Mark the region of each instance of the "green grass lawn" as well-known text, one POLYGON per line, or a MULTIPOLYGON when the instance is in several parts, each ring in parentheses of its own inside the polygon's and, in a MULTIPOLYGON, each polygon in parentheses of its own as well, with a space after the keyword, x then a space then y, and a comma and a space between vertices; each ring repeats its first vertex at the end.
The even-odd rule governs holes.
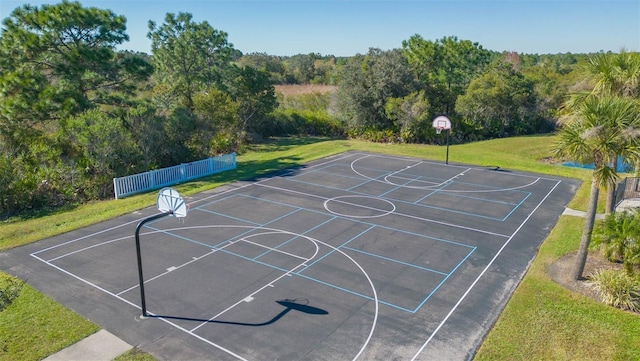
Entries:
MULTIPOLYGON (((566 290, 552 282, 544 272, 546 265, 566 253, 576 249, 582 227, 582 219, 563 216, 547 240, 495 326, 478 352, 477 360, 637 360, 640 353, 640 317, 613 309, 566 290)), ((37 360, 95 332, 98 327, 59 305, 28 286, 16 301, 8 308, 0 313, 0 360, 37 360), (14 323, 25 326, 13 327, 14 323)), ((312 160, 349 150, 358 150, 416 157, 444 161, 446 147, 438 146, 375 144, 359 141, 316 138, 286 138, 251 147, 237 158, 238 169, 174 187, 183 195, 190 195, 236 180, 254 178, 275 170, 307 163, 312 160)), ((449 157, 450 162, 491 166, 582 179, 583 183, 569 207, 585 211, 589 192, 590 170, 557 166, 547 161, 554 136, 534 136, 503 139, 451 146, 449 157)), ((30 219, 12 219, 0 224, 0 251, 12 248, 131 212, 155 204, 156 192, 146 194, 83 205, 71 210, 57 212, 30 219)), ((123 356, 122 360, 148 360, 149 356, 139 352, 133 352, 123 356)))

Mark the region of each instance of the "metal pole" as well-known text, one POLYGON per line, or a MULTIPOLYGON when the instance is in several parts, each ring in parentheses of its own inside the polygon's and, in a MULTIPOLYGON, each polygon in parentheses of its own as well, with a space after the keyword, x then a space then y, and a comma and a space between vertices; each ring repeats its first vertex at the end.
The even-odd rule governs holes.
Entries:
POLYGON ((142 266, 141 253, 140 240, 139 233, 142 226, 147 222, 161 218, 171 214, 172 213, 161 213, 147 218, 141 221, 136 228, 135 233, 136 248, 140 288, 141 299, 142 317, 147 317, 147 316, 144 287, 144 282, 142 266))
POLYGON ((450 133, 451 129, 448 129, 447 132, 447 138, 446 143, 447 141, 446 148, 446 159, 445 164, 448 165, 449 151, 449 141, 450 133))

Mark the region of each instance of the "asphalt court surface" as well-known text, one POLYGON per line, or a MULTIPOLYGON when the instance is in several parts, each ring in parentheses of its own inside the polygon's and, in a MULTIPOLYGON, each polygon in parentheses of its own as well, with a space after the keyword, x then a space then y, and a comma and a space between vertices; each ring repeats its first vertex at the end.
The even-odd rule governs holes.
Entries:
POLYGON ((160 359, 262 360, 469 360, 494 322, 546 236, 579 186, 576 180, 379 154, 348 152, 255 181, 239 182, 184 199, 191 206, 186 219, 167 217, 147 223, 140 232, 147 310, 152 317, 142 319, 134 237, 135 225, 158 211, 151 208, 0 254, 0 266, 127 341, 160 359))

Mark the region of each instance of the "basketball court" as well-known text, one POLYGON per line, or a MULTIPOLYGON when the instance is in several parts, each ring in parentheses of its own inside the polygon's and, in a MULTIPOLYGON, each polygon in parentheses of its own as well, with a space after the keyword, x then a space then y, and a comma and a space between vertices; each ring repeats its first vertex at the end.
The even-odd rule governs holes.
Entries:
POLYGON ((133 345, 160 359, 257 360, 470 360, 520 280, 538 249, 580 184, 577 180, 371 153, 348 152, 258 180, 235 183, 183 199, 190 206, 185 218, 163 217, 146 222, 138 231, 147 317, 142 317, 140 278, 134 233, 139 222, 159 213, 155 207, 0 254, 0 266, 133 345))

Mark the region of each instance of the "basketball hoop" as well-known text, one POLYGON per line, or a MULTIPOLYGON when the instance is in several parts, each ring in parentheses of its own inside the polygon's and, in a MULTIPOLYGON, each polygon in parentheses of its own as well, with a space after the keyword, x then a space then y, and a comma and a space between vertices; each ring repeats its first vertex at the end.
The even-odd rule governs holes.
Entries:
POLYGON ((438 135, 442 133, 443 130, 448 130, 447 134, 446 147, 447 145, 446 153, 445 164, 448 164, 449 146, 449 137, 451 130, 451 122, 449 118, 443 115, 436 117, 432 122, 432 126, 435 130, 438 135))
POLYGON ((157 199, 157 207, 160 212, 167 213, 173 216, 179 218, 185 218, 190 207, 185 203, 183 199, 180 195, 175 189, 167 187, 162 189, 159 193, 157 199))
POLYGON ((160 191, 157 197, 157 209, 161 212, 146 218, 141 221, 136 228, 135 233, 135 238, 137 259, 141 302, 141 308, 142 312, 141 319, 148 317, 145 298, 144 283, 141 254, 140 237, 139 233, 144 224, 151 221, 156 220, 169 215, 176 217, 181 220, 184 220, 190 207, 184 201, 177 191, 168 187, 160 190, 160 191))

